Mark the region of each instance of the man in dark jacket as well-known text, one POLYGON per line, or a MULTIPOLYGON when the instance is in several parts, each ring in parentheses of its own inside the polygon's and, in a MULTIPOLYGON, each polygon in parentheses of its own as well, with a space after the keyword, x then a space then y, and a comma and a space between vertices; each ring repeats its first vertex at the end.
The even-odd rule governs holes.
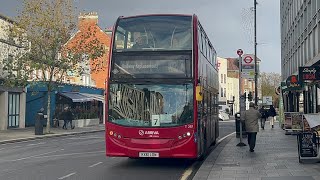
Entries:
POLYGON ((240 115, 241 120, 245 122, 246 131, 248 135, 247 140, 248 138, 248 143, 250 148, 250 152, 254 152, 254 150, 256 142, 256 136, 258 131, 259 133, 259 128, 258 121, 260 117, 261 119, 261 115, 259 111, 255 109, 255 104, 252 102, 250 102, 249 106, 249 110, 247 110, 241 113, 241 117, 240 115))
POLYGON ((265 109, 263 105, 259 110, 259 111, 261 115, 260 121, 261 123, 261 128, 264 129, 266 119, 268 118, 268 113, 266 109, 265 109))
POLYGON ((69 108, 70 107, 65 107, 63 112, 62 113, 62 119, 64 120, 64 124, 62 128, 64 129, 68 129, 67 128, 68 123, 70 123, 71 130, 72 129, 74 129, 74 126, 72 126, 73 115, 69 108))
POLYGON ((273 129, 274 128, 274 124, 276 113, 275 109, 272 104, 271 106, 270 104, 270 110, 269 108, 268 114, 270 118, 270 125, 273 129))

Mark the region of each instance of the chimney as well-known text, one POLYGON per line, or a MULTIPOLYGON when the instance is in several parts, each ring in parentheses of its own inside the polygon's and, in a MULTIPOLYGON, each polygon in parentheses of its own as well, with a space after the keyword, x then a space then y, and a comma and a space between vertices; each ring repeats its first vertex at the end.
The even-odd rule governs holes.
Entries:
POLYGON ((84 30, 86 31, 89 26, 93 26, 98 24, 98 16, 97 12, 90 12, 88 13, 80 13, 80 14, 78 18, 78 22, 79 30, 84 30), (85 28, 87 29, 84 29, 85 28))

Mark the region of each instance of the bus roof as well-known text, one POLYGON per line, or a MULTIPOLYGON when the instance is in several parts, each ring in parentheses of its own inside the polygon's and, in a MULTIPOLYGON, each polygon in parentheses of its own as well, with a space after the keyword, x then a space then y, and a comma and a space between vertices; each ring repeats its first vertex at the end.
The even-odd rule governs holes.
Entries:
POLYGON ((143 14, 145 15, 140 15, 128 16, 124 17, 126 16, 119 16, 119 19, 133 18, 138 17, 153 16, 190 16, 190 17, 195 15, 185 14, 143 14))

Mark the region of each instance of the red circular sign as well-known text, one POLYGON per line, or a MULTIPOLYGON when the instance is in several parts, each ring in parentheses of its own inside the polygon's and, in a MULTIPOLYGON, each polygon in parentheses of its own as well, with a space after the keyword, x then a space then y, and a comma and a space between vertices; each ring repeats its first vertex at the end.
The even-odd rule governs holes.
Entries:
POLYGON ((246 56, 244 59, 244 62, 248 64, 250 64, 253 60, 254 59, 250 56, 246 56))
POLYGON ((243 50, 242 49, 238 49, 237 52, 237 53, 240 57, 243 53, 243 50))

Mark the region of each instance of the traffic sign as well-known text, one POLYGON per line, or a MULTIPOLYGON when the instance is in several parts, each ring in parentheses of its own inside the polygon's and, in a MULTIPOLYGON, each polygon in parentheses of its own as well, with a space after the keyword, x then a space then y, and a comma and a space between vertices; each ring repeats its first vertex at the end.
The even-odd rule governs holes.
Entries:
POLYGON ((246 56, 242 59, 241 68, 241 77, 246 79, 253 80, 255 76, 255 67, 254 60, 251 55, 244 55, 246 56))
POLYGON ((247 56, 243 58, 245 59, 243 61, 247 64, 251 64, 253 62, 253 58, 251 56, 247 56))
POLYGON ((243 50, 242 49, 238 49, 237 52, 237 53, 240 57, 243 53, 243 50))
POLYGON ((263 96, 263 104, 266 105, 272 105, 272 96, 263 96))

